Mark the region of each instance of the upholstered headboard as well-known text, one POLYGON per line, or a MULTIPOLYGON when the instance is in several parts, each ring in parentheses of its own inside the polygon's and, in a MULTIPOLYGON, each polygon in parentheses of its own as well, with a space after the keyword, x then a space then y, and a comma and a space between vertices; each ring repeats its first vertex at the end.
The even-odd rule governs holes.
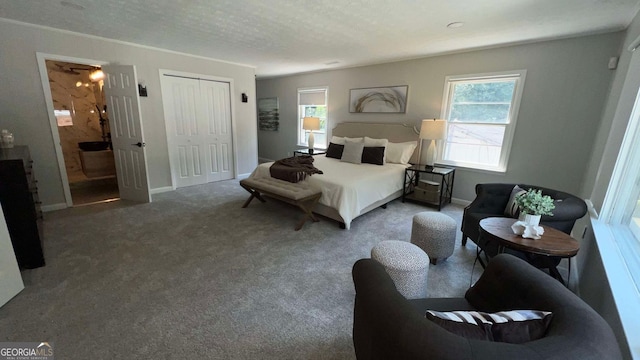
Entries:
MULTIPOLYGON (((339 123, 332 129, 332 136, 347 137, 361 137, 366 136, 372 138, 383 139, 387 139, 391 142, 398 143, 412 141, 420 141, 419 137, 413 125, 402 124, 398 123, 373 123, 351 122, 339 123)), ((419 142, 410 160, 411 163, 418 163, 418 152, 420 147, 419 142)))

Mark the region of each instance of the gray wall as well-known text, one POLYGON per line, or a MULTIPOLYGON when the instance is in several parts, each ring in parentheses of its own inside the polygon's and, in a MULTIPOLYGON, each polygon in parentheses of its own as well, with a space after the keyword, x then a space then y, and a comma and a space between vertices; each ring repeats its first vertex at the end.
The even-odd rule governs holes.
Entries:
POLYGON ((284 157, 296 147, 296 91, 298 87, 329 86, 328 100, 330 128, 340 122, 396 122, 418 124, 421 119, 440 117, 445 76, 526 69, 527 75, 507 173, 500 173, 462 169, 457 170, 454 191, 455 198, 471 201, 475 197, 474 185, 481 182, 526 182, 582 195, 583 180, 591 155, 591 150, 598 131, 602 110, 615 72, 606 68, 610 56, 617 56, 624 32, 606 34, 513 46, 392 63, 268 79, 258 79, 257 84, 258 97, 278 97, 280 102, 280 130, 276 132, 258 131, 258 149, 260 158, 275 159, 284 157), (406 114, 352 114, 348 112, 349 89, 353 88, 409 84, 408 107, 406 114))
POLYGON ((149 96, 140 100, 145 142, 147 146, 147 157, 150 188, 155 189, 171 186, 171 181, 166 134, 160 87, 159 69, 164 69, 230 78, 234 79, 235 93, 231 94, 235 113, 237 148, 237 169, 239 174, 249 174, 257 164, 257 127, 255 95, 255 68, 115 42, 66 32, 54 31, 4 20, 0 20, 0 110, 0 128, 6 128, 13 132, 16 144, 24 144, 30 147, 39 184, 40 198, 45 206, 59 205, 65 202, 42 85, 36 59, 36 52, 96 60, 136 66, 138 78, 146 83, 149 96), (249 103, 240 103, 240 95, 243 91, 249 95, 249 103))

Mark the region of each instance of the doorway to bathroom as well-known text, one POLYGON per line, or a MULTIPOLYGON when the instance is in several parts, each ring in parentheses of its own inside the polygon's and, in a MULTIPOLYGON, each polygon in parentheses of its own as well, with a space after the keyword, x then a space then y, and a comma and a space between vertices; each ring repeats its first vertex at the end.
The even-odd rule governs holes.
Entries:
POLYGON ((88 65, 55 60, 45 60, 46 66, 65 168, 73 206, 83 205, 116 200, 120 198, 115 163, 111 143, 111 135, 108 110, 103 89, 103 75, 100 66, 88 65))

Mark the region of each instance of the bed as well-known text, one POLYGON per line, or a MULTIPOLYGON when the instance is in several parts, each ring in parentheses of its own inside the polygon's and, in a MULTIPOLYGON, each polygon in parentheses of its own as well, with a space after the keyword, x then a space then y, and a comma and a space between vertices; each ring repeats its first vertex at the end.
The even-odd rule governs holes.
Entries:
MULTIPOLYGON (((410 164, 388 163, 382 165, 364 164, 354 164, 327 157, 323 155, 315 155, 314 160, 314 166, 323 171, 323 175, 318 174, 308 177, 304 181, 322 190, 322 195, 313 212, 338 221, 344 228, 349 229, 352 221, 356 218, 401 196, 403 188, 404 170, 410 164)), ((396 124, 340 123, 332 131, 332 136, 354 138, 367 136, 376 139, 387 139, 393 143, 402 143, 419 140, 417 133, 412 125, 396 124)), ((270 177, 269 169, 273 162, 260 164, 249 177, 270 177)), ((414 150, 409 159, 409 163, 416 163, 418 150, 414 150)))

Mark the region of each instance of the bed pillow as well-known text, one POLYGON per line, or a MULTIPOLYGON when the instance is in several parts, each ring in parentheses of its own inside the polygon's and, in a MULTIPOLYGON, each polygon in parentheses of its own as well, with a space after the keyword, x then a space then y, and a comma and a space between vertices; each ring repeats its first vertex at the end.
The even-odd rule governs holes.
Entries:
POLYGON ((471 339, 485 340, 518 344, 540 339, 544 336, 552 318, 552 312, 533 310, 518 310, 489 313, 470 311, 463 311, 441 312, 429 310, 426 313, 426 318, 453 333, 471 339))
POLYGON ((342 145, 331 142, 328 147, 326 153, 326 157, 334 158, 337 159, 341 159, 343 153, 344 147, 344 145, 342 145))
POLYGON ((515 201, 515 197, 526 192, 525 190, 516 185, 512 190, 508 201, 504 211, 504 215, 508 217, 514 218, 518 218, 520 210, 518 206, 515 201))
POLYGON ((362 164, 362 157, 364 146, 364 142, 355 142, 347 140, 345 143, 344 148, 341 159, 342 162, 348 162, 356 164, 362 164))
POLYGON ((364 138, 362 137, 354 138, 344 137, 346 143, 347 142, 349 141, 354 142, 364 142, 364 138))
POLYGON ((343 137, 332 136, 331 141, 329 142, 340 145, 344 145, 345 141, 345 138, 343 137))
POLYGON ((386 162, 392 163, 407 164, 412 156, 414 150, 417 146, 417 141, 410 141, 412 142, 396 143, 389 142, 386 147, 386 162))
MULTIPOLYGON (((384 147, 386 151, 387 144, 388 144, 388 140, 386 139, 377 139, 364 136, 364 144, 365 148, 370 147, 384 147)), ((386 158, 385 151, 383 151, 383 165, 386 161, 386 158)))
POLYGON ((385 147, 379 146, 381 147, 366 147, 366 145, 363 149, 362 158, 362 163, 367 163, 377 165, 384 165, 384 161, 385 147))

